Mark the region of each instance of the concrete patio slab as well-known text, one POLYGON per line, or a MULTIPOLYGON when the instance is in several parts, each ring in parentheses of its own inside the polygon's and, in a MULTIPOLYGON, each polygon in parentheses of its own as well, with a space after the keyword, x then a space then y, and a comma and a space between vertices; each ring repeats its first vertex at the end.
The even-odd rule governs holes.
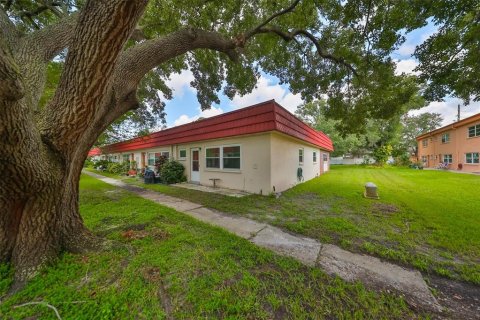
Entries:
POLYGON ((183 182, 185 183, 178 183, 173 185, 173 186, 187 189, 200 191, 204 192, 215 193, 228 196, 235 197, 243 197, 247 195, 249 195, 249 193, 243 191, 223 188, 219 187, 215 187, 215 188, 208 186, 183 182))
POLYGON ((275 227, 268 226, 260 232, 250 240, 259 246, 269 249, 280 254, 292 257, 309 266, 314 266, 322 245, 317 241, 309 238, 305 238, 289 234, 275 227))
POLYGON ((347 281, 360 281, 367 285, 376 289, 390 289, 402 293, 406 297, 409 302, 437 312, 441 311, 441 307, 433 296, 419 271, 411 270, 389 263, 382 261, 375 257, 352 253, 342 249, 334 245, 324 244, 320 253, 318 264, 323 270, 332 275, 336 275, 347 281))

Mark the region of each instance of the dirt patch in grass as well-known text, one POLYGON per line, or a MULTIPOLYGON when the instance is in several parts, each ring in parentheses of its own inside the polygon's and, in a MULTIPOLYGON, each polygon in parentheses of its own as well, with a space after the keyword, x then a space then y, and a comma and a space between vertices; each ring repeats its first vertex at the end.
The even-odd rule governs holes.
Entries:
POLYGON ((161 278, 160 273, 160 269, 156 267, 149 267, 147 268, 143 268, 141 271, 142 276, 146 282, 147 281, 149 283, 157 283, 160 279, 161 278))
POLYGON ((121 236, 126 239, 129 240, 142 239, 148 236, 152 236, 155 240, 162 240, 167 239, 170 235, 169 233, 165 231, 158 228, 154 228, 150 230, 140 229, 141 230, 129 229, 123 232, 122 232, 121 236))
POLYGON ((480 319, 480 288, 475 285, 463 282, 456 281, 437 276, 431 275, 427 278, 430 286, 436 291, 437 299, 441 304, 449 309, 447 312, 448 316, 453 319, 463 319, 467 320, 472 319, 480 319))
POLYGON ((396 213, 400 211, 398 207, 392 204, 380 203, 374 203, 372 206, 372 213, 377 214, 383 214, 390 215, 396 213))

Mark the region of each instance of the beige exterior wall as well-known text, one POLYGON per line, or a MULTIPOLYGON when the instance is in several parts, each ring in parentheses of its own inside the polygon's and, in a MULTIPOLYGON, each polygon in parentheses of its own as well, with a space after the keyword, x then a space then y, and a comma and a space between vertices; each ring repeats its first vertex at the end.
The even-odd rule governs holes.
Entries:
POLYGON ((466 164, 466 153, 479 152, 480 154, 480 136, 468 138, 468 128, 480 124, 480 120, 479 122, 470 123, 456 128, 451 128, 427 137, 418 141, 418 157, 419 161, 422 161, 422 157, 426 157, 427 160, 424 164, 425 167, 437 167, 443 160, 443 156, 451 154, 452 156, 452 164, 450 165, 450 169, 458 169, 458 165, 462 163, 462 171, 473 172, 480 172, 480 164, 466 164), (442 135, 449 132, 450 136, 450 141, 442 144, 442 135), (428 145, 424 148, 422 141, 426 139, 428 141, 428 145))
POLYGON ((196 143, 180 144, 173 147, 175 151, 175 158, 185 166, 185 173, 189 181, 191 181, 191 150, 194 148, 199 148, 200 172, 200 184, 208 186, 213 186, 213 181, 208 179, 220 179, 215 184, 220 187, 246 191, 259 194, 268 194, 270 191, 270 133, 264 133, 265 134, 233 137, 235 138, 218 139, 207 141, 203 141, 196 143), (240 170, 228 169, 214 169, 206 168, 206 149, 210 147, 221 147, 223 146, 240 146, 241 158, 240 170), (180 159, 179 153, 182 149, 186 150, 186 159, 180 159))
MULTIPOLYGON (((134 159, 139 159, 138 166, 141 170, 142 153, 145 153, 145 163, 148 167, 148 153, 170 152, 170 159, 175 159, 184 165, 188 182, 192 180, 191 170, 192 166, 191 149, 199 149, 199 183, 208 186, 214 185, 212 179, 220 179, 215 183, 219 187, 246 191, 252 193, 267 195, 273 192, 280 192, 290 188, 300 183, 297 178, 297 169, 302 168, 303 181, 307 181, 320 175, 323 171, 324 166, 323 155, 325 154, 328 160, 325 166, 326 171, 329 167, 329 154, 315 146, 298 139, 276 132, 265 133, 190 143, 133 151, 134 159), (240 170, 226 169, 212 169, 206 167, 206 149, 212 147, 222 147, 225 146, 240 146, 240 170), (299 164, 299 149, 303 149, 303 163, 299 164), (186 158, 180 158, 180 150, 186 150, 186 158), (316 162, 313 161, 313 152, 316 152, 316 162)), ((120 162, 123 154, 114 154, 120 162)))
POLYGON ((276 192, 280 192, 290 188, 301 182, 297 177, 297 170, 301 167, 303 176, 303 182, 321 175, 322 155, 321 150, 317 147, 306 143, 300 140, 275 132, 271 134, 271 162, 272 192, 274 187, 276 192), (303 163, 300 162, 299 153, 300 148, 303 150, 303 163), (313 152, 316 152, 316 162, 313 162, 313 152))

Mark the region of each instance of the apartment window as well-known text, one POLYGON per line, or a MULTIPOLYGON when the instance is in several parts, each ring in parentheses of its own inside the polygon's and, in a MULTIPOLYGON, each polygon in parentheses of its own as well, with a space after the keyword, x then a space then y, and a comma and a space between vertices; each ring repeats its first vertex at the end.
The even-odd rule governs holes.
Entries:
POLYGON ((317 161, 317 154, 315 150, 313 153, 313 163, 316 163, 317 161))
POLYGON ((443 155, 443 163, 447 163, 451 164, 453 161, 453 159, 452 154, 447 154, 443 155))
POLYGON ((446 133, 442 135, 442 143, 448 143, 450 140, 450 133, 446 133))
POLYGON ((160 161, 161 156, 166 157, 164 158, 169 159, 169 153, 168 151, 164 151, 162 152, 152 153, 148 153, 148 165, 150 166, 154 166, 155 164, 156 163, 160 161))
POLYGON ((156 161, 158 161, 160 158, 160 153, 148 153, 148 165, 150 166, 154 166, 156 161))
POLYGON ((422 145, 423 147, 427 147, 428 145, 428 141, 429 140, 426 139, 422 140, 422 145))
POLYGON ((220 169, 220 148, 218 147, 214 147, 216 148, 207 148, 206 151, 206 167, 209 168, 216 168, 220 169))
POLYGON ((473 126, 472 126, 468 128, 468 137, 475 137, 480 136, 480 124, 477 125, 473 126))
POLYGON ((300 148, 298 152, 299 163, 302 164, 303 164, 304 160, 303 162, 304 156, 304 149, 302 148, 300 148))
POLYGON ((227 146, 222 148, 223 154, 223 168, 226 169, 240 169, 240 146, 227 146))
POLYGON ((466 163, 469 164, 479 164, 479 153, 477 152, 473 152, 475 153, 466 153, 466 163))
POLYGON ((206 167, 216 169, 241 169, 241 146, 221 146, 223 147, 206 148, 206 167))
POLYGON ((180 149, 179 152, 179 159, 181 160, 185 160, 186 158, 187 153, 186 149, 180 149))

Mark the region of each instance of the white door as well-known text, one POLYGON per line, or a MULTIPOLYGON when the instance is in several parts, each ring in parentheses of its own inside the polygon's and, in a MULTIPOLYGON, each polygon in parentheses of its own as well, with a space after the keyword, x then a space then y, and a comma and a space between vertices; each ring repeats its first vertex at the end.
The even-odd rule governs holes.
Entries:
POLYGON ((323 172, 327 172, 329 170, 328 159, 328 154, 325 154, 324 152, 323 157, 323 172))
POLYGON ((192 149, 191 152, 191 182, 194 182, 199 183, 200 181, 200 175, 199 166, 200 168, 199 159, 199 149, 192 149))

